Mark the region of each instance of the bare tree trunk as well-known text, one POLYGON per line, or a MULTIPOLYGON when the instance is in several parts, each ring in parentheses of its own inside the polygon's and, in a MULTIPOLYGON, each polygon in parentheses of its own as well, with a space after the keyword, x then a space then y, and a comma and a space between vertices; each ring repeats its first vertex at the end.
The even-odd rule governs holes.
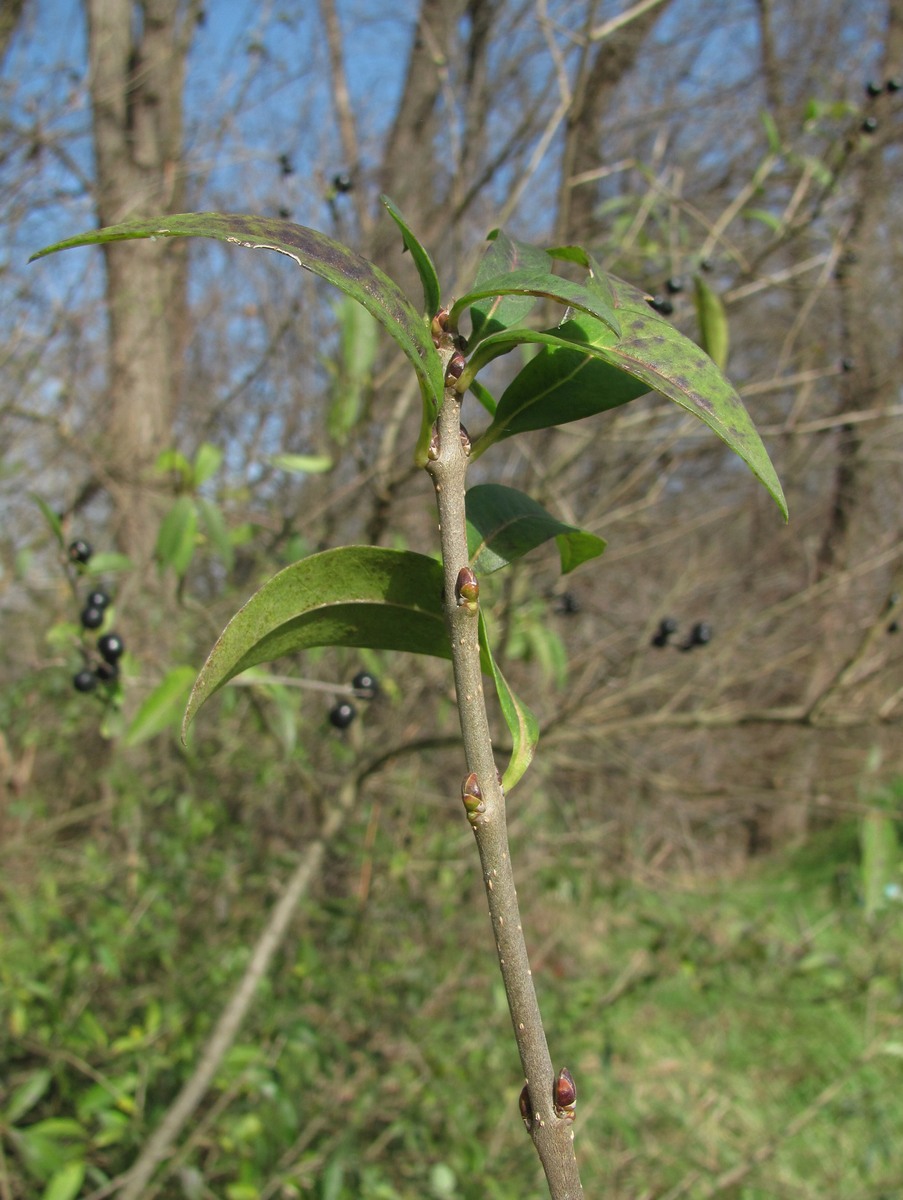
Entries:
POLYGON ((589 184, 573 185, 577 178, 605 165, 604 122, 605 113, 625 75, 634 65, 646 38, 668 5, 669 0, 648 8, 606 37, 593 52, 588 44, 579 68, 568 118, 562 162, 562 177, 555 238, 560 242, 585 242, 592 239, 597 188, 589 184))
MULTIPOLYGON (((101 225, 179 210, 183 201, 182 146, 182 100, 187 51, 194 22, 192 13, 181 0, 86 0, 89 37, 90 85, 97 180, 97 214, 101 225)), ((109 372, 103 424, 108 489, 115 505, 115 536, 118 547, 140 564, 148 564, 153 551, 158 515, 148 483, 148 468, 169 440, 179 381, 185 323, 185 243, 126 243, 105 245, 109 323, 109 372)))

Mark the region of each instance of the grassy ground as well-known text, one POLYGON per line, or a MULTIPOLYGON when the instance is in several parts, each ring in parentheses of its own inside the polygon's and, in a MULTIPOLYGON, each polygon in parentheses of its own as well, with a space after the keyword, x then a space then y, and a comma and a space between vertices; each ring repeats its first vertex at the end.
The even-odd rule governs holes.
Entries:
MULTIPOLYGON (((592 840, 556 864, 545 859, 528 824, 517 829, 521 890, 553 1056, 572 1070, 579 1088, 577 1136, 587 1195, 594 1198, 892 1199, 903 1195, 903 905, 893 899, 868 916, 863 905, 858 827, 851 823, 823 833, 800 850, 727 879, 599 877, 590 870, 592 840)), ((525 1200, 545 1193, 517 1113, 518 1071, 469 838, 462 822, 424 812, 400 834, 397 821, 368 807, 348 831, 317 894, 307 903, 160 1196, 192 1200, 315 1197, 319 1200, 525 1200)), ((137 837, 135 809, 122 800, 106 827, 46 841, 11 870, 12 847, 4 864, 0 914, 0 1107, 3 1135, 0 1198, 85 1196, 127 1165, 190 1069, 246 957, 291 859, 258 860, 247 833, 212 802, 163 789, 146 802, 137 837)))

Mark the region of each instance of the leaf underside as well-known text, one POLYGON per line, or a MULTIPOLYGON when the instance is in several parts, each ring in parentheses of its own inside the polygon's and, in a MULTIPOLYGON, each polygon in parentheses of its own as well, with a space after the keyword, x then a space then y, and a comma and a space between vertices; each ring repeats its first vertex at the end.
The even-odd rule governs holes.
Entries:
POLYGON ((568 573, 584 562, 599 556, 605 549, 605 541, 593 534, 561 522, 530 497, 516 489, 496 484, 481 484, 469 490, 466 497, 468 547, 471 565, 478 575, 492 573, 554 538, 559 548, 562 574, 568 573))

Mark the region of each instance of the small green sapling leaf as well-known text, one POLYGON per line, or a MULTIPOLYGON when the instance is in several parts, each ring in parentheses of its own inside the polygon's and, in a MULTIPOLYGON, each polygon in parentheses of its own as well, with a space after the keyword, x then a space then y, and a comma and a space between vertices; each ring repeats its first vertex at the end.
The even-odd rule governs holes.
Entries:
POLYGON ((602 554, 606 544, 602 538, 561 522, 530 497, 516 489, 496 484, 482 484, 470 489, 466 496, 468 547, 472 566, 478 574, 487 574, 500 569, 554 537, 559 549, 562 574, 567 573, 583 563, 602 554))

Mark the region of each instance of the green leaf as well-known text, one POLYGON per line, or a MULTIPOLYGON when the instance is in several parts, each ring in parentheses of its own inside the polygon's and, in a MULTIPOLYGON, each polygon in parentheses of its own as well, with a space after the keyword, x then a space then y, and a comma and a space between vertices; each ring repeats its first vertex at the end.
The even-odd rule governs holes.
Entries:
POLYGON ((156 556, 161 568, 170 568, 181 578, 187 570, 195 551, 198 517, 195 502, 191 496, 181 496, 175 502, 161 523, 156 545, 156 556))
POLYGON ((304 474, 326 473, 333 468, 333 461, 331 457, 324 455, 279 454, 270 456, 269 460, 275 468, 291 473, 304 474))
POLYGON ((42 498, 36 494, 32 493, 31 498, 38 505, 45 520, 61 548, 65 545, 61 521, 58 515, 54 510, 50 508, 42 498))
POLYGON ((205 442, 198 448, 193 465, 193 485, 198 487, 210 478, 220 469, 224 455, 222 449, 214 445, 205 442))
POLYGON ((124 735, 125 745, 133 746, 146 741, 178 723, 195 678, 195 669, 189 666, 178 666, 170 669, 161 682, 143 701, 124 735))
POLYGON ((551 427, 587 417, 623 404, 649 391, 649 387, 601 358, 603 345, 615 337, 605 325, 582 313, 550 332, 513 331, 487 340, 477 353, 484 354, 501 343, 507 349, 517 342, 544 344, 544 349, 523 367, 500 398, 492 423, 474 444, 471 457, 475 459, 494 443, 522 432, 551 427))
POLYGON ((155 469, 162 474, 177 473, 181 476, 183 485, 187 488, 192 486, 194 472, 192 467, 185 455, 180 451, 170 447, 159 454, 155 463, 155 469))
POLYGON ((70 1162, 54 1173, 42 1194, 41 1200, 75 1200, 81 1190, 86 1172, 86 1163, 82 1160, 70 1162))
POLYGON ((604 324, 579 316, 540 336, 523 333, 523 341, 543 341, 547 345, 518 375, 500 399, 495 418, 486 433, 474 443, 471 458, 479 457, 492 443, 527 429, 549 427, 612 408, 650 390, 659 392, 702 420, 744 461, 771 494, 786 518, 787 510, 781 485, 754 425, 734 388, 705 353, 650 307, 645 293, 614 277, 609 277, 624 335, 613 339, 604 324), (589 358, 600 360, 633 382, 618 382, 610 372, 590 367, 589 358), (583 338, 584 352, 576 355, 571 348, 583 338), (572 387, 575 403, 569 399, 572 387))
POLYGON ((441 290, 436 269, 427 251, 415 236, 398 208, 387 195, 381 195, 380 200, 401 231, 405 248, 410 252, 420 277, 424 295, 424 312, 430 320, 438 311, 441 305, 441 290))
POLYGON ((863 817, 860 826, 861 871, 864 902, 866 915, 870 918, 887 904, 887 888, 899 873, 901 852, 893 816, 883 812, 869 812, 863 817))
POLYGON ((479 613, 479 635, 481 651, 481 663, 484 672, 493 678, 503 715, 512 737, 512 754, 502 780, 506 792, 512 790, 528 768, 534 755, 539 736, 539 728, 534 714, 513 692, 495 662, 491 652, 486 625, 482 612, 479 613))
POLYGON ((437 561, 412 552, 370 547, 343 547, 316 554, 292 564, 269 580, 232 619, 212 650, 195 683, 183 721, 183 734, 203 703, 233 677, 251 666, 316 646, 331 645, 399 650, 451 658, 442 605, 443 576, 437 561))
POLYGON ((228 571, 234 566, 234 546, 221 509, 218 505, 204 497, 200 496, 195 499, 196 508, 203 522, 209 542, 228 571))
POLYGON ((363 414, 365 395, 371 384, 372 369, 378 346, 378 325, 372 315, 346 295, 336 309, 339 324, 341 353, 337 362, 327 362, 327 368, 333 377, 327 417, 327 428, 331 437, 343 445, 363 414))
POLYGON ((33 1108, 45 1094, 52 1080, 52 1073, 48 1070, 43 1068, 31 1072, 22 1084, 15 1088, 3 1113, 3 1120, 5 1124, 11 1125, 16 1123, 33 1108))
MULTIPOLYGON (((545 250, 510 238, 500 231, 491 236, 490 244, 480 263, 475 281, 475 288, 479 289, 487 281, 519 269, 525 269, 546 275, 549 268, 549 256, 545 250)), ((536 296, 500 295, 473 303, 470 312, 472 331, 468 341, 471 349, 484 337, 493 332, 521 324, 536 303, 536 296)))
POLYGON ((496 484, 482 484, 469 489, 466 498, 468 547, 471 565, 478 574, 486 574, 500 569, 552 538, 557 539, 563 575, 585 562, 602 554, 606 544, 604 540, 590 533, 562 523, 530 497, 516 489, 496 484))
POLYGON ((695 301, 700 331, 700 344, 719 369, 723 371, 727 362, 729 347, 729 328, 724 306, 719 296, 704 280, 701 276, 697 275, 694 282, 695 301))
POLYGON ((602 281, 592 279, 586 284, 575 283, 547 270, 539 271, 528 268, 522 268, 485 280, 476 288, 457 300, 450 313, 450 322, 455 327, 465 307, 484 297, 527 296, 550 298, 567 307, 577 308, 590 314, 609 327, 616 335, 620 335, 620 327, 609 292, 602 281))
POLYGON ((760 118, 766 137, 770 151, 774 154, 780 154, 782 149, 781 137, 776 123, 770 112, 763 110, 760 114, 760 118))
MULTIPOLYGON (((329 281, 363 305, 387 330, 415 367, 424 401, 425 419, 434 420, 443 392, 444 378, 440 357, 432 343, 429 327, 398 286, 375 265, 322 233, 287 221, 241 214, 190 213, 172 215, 154 220, 135 220, 63 240, 36 253, 32 260, 63 249, 130 239, 202 236, 254 249, 274 250, 293 258, 299 265, 329 281)), ((424 461, 427 443, 422 446, 424 461)))
POLYGON ((113 552, 101 552, 94 554, 84 568, 86 575, 97 575, 128 571, 132 569, 134 562, 126 555, 113 552))

